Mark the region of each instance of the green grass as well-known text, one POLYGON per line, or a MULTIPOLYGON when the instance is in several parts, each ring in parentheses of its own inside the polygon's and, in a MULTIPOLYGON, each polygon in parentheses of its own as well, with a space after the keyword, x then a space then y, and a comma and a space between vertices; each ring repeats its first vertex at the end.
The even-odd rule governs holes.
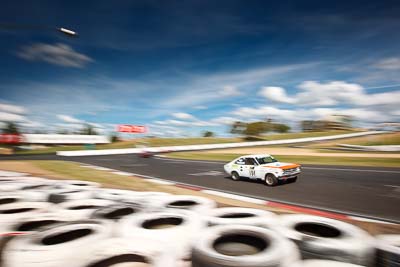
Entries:
MULTIPOLYGON (((329 157, 307 156, 295 156, 279 155, 275 158, 283 162, 290 162, 302 164, 332 165, 357 166, 363 166, 386 167, 400 167, 400 158, 386 158, 352 157, 329 157)), ((168 157, 175 158, 183 159, 204 160, 222 161, 227 162, 232 160, 242 155, 240 154, 232 154, 226 153, 222 154, 201 152, 193 153, 195 152, 177 152, 168 154, 168 157)))
MULTIPOLYGON (((246 141, 241 138, 217 138, 219 137, 203 138, 140 138, 129 141, 124 141, 100 145, 96 145, 94 149, 110 149, 133 148, 137 145, 142 145, 144 144, 151 147, 166 146, 185 145, 206 144, 224 143, 241 142, 246 141)), ((260 137, 261 140, 277 140, 297 138, 301 138, 334 135, 355 132, 353 131, 328 131, 324 132, 311 132, 293 133, 271 134, 260 137)), ((84 145, 74 145, 72 146, 58 146, 32 150, 18 151, 17 154, 43 154, 54 153, 58 151, 86 150, 84 145)))
POLYGON ((375 136, 366 137, 362 140, 354 141, 355 142, 350 142, 347 144, 359 145, 368 146, 387 145, 400 145, 400 133, 390 133, 392 134, 387 134, 380 136, 379 135, 375 136))
POLYGON ((318 137, 334 135, 345 134, 351 133, 355 133, 357 131, 323 131, 319 132, 307 132, 291 133, 271 134, 263 136, 263 139, 268 140, 272 140, 270 141, 277 140, 288 139, 299 138, 318 137))

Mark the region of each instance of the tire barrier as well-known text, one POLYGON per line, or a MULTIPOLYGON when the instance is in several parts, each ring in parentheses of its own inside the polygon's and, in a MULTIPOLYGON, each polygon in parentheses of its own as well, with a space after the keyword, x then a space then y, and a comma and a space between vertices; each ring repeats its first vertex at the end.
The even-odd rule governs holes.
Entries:
POLYGON ((81 200, 76 200, 65 202, 59 204, 59 207, 63 209, 61 212, 67 216, 69 216, 74 220, 78 220, 87 219, 90 217, 94 210, 98 209, 105 206, 109 206, 115 204, 115 202, 109 200, 95 199, 83 199, 81 200))
POLYGON ((380 235, 376 237, 376 266, 379 267, 400 267, 400 234, 392 234, 390 235, 380 235))
POLYGON ((8 194, 0 193, 0 205, 8 204, 17 202, 23 200, 23 198, 18 194, 14 194, 10 193, 8 194))
POLYGON ((143 239, 137 242, 132 242, 132 239, 113 238, 105 240, 100 244, 94 247, 80 265, 75 267, 104 267, 119 266, 123 267, 136 266, 168 267, 176 267, 177 260, 174 257, 172 252, 164 248, 167 247, 158 241, 143 239))
POLYGON ((307 215, 296 214, 292 215, 282 215, 278 229, 283 235, 295 242, 298 246, 304 259, 318 259, 333 260, 368 266, 372 264, 374 256, 373 238, 363 230, 353 225, 344 222, 322 217, 307 215))
POLYGON ((188 195, 171 195, 169 196, 159 197, 155 199, 154 204, 151 208, 155 211, 161 211, 165 209, 177 209, 190 210, 199 213, 204 214, 217 206, 215 201, 204 197, 188 195))
POLYGON ((303 260, 305 261, 301 261, 289 267, 362 267, 361 265, 357 265, 349 263, 340 262, 336 261, 324 260, 303 260))
POLYGON ((3 267, 51 267, 62 266, 66 264, 69 266, 80 266, 84 257, 88 255, 93 247, 99 242, 109 238, 109 229, 102 224, 86 223, 74 223, 59 225, 54 228, 35 233, 31 235, 21 236, 11 239, 5 246, 3 252, 3 267))
POLYGON ((100 188, 94 193, 94 198, 109 200, 116 201, 122 201, 134 199, 140 199, 141 194, 139 192, 127 190, 116 189, 100 188))
POLYGON ((48 195, 48 201, 52 203, 56 203, 56 204, 69 201, 77 200, 90 199, 92 198, 94 194, 93 190, 82 189, 78 188, 70 188, 68 189, 59 189, 51 190, 49 194, 48 195))
POLYGON ((209 228, 199 236, 192 250, 192 267, 232 267, 236 266, 247 267, 286 267, 299 260, 300 256, 299 252, 295 244, 282 236, 278 233, 264 228, 254 226, 242 225, 222 225, 209 228))
MULTIPOLYGON (((302 267, 344 267, 367 266, 387 267, 400 266, 400 235, 383 235, 373 238, 356 226, 336 220, 307 215, 286 215, 278 216, 273 213, 259 209, 232 207, 216 208, 216 203, 212 200, 198 196, 176 195, 160 192, 147 192, 99 188, 97 183, 75 180, 59 181, 55 182, 43 177, 0 177, 0 267, 33 267, 37 266, 50 267, 59 267, 63 260, 74 267, 137 266, 190 266, 193 259, 193 267, 249 266, 302 267), (72 226, 72 234, 55 232, 45 240, 54 240, 51 236, 58 236, 62 241, 56 244, 42 244, 44 249, 28 244, 25 252, 25 243, 19 240, 29 240, 39 234, 72 226), (83 240, 88 235, 97 234, 96 230, 79 230, 82 225, 92 225, 104 229, 104 234, 99 241, 91 242, 94 246, 75 243, 75 239, 83 240), (31 256, 29 252, 38 251, 39 255, 31 256), (72 265, 69 261, 70 256, 74 258, 72 265), (304 260, 299 262, 299 252, 304 260), (24 253, 28 253, 25 262, 24 253), (61 252, 67 250, 66 256, 61 252), (166 250, 168 257, 164 257, 166 250)), ((39 240, 35 245, 39 246, 43 242, 39 240)))
POLYGON ((0 235, 0 267, 1 265, 2 253, 2 249, 13 237, 23 235, 31 234, 37 231, 53 226, 62 222, 66 222, 70 219, 66 217, 49 213, 39 213, 32 217, 28 217, 20 219, 19 221, 9 225, 4 234, 5 235, 0 235))
POLYGON ((100 188, 100 184, 95 182, 86 181, 78 180, 60 180, 56 185, 57 188, 61 188, 62 189, 67 188, 71 188, 78 189, 78 188, 82 189, 86 188, 87 189, 93 189, 100 188))
POLYGON ((17 202, 1 205, 0 206, 0 231, 3 231, 9 228, 13 224, 18 222, 22 219, 28 217, 33 217, 38 214, 52 211, 55 208, 52 204, 44 202, 17 202))
POLYGON ((120 221, 119 229, 117 234, 121 237, 138 239, 143 238, 147 238, 163 242, 167 241, 168 245, 167 246, 175 251, 178 258, 181 259, 185 259, 190 258, 190 248, 197 234, 206 228, 206 223, 201 216, 191 211, 181 210, 177 211, 171 210, 170 211, 150 213, 139 214, 136 216, 128 217, 120 221))
POLYGON ((206 214, 206 218, 210 226, 221 225, 227 225, 236 224, 257 226, 262 227, 271 228, 275 227, 277 220, 278 216, 271 212, 259 209, 248 208, 234 207, 225 207, 223 208, 216 208, 211 210, 206 214))
POLYGON ((139 205, 119 204, 114 204, 116 205, 106 206, 102 207, 96 210, 91 214, 90 218, 94 219, 107 220, 114 221, 118 221, 123 218, 127 216, 131 216, 134 215, 139 214, 144 210, 139 205))
POLYGON ((24 190, 32 190, 49 189, 53 187, 48 181, 27 180, 21 180, 23 179, 16 181, 12 181, 1 183, 0 191, 6 192, 24 190))

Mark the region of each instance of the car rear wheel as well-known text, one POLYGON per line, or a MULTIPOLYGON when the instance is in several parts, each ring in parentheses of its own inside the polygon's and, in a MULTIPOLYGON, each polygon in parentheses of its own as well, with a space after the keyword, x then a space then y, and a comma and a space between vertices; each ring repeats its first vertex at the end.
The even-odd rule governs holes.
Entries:
POLYGON ((240 177, 238 173, 234 171, 234 172, 231 173, 231 176, 232 180, 236 181, 240 179, 240 177))
POLYGON ((278 182, 277 178, 272 174, 267 174, 265 177, 265 184, 268 186, 275 186, 278 182))

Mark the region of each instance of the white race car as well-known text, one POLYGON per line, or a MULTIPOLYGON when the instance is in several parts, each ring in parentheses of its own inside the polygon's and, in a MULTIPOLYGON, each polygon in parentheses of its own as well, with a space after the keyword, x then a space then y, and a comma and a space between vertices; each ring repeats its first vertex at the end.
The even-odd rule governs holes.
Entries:
POLYGON ((248 155, 242 156, 224 165, 225 172, 229 174, 233 180, 238 180, 242 177, 245 177, 251 179, 264 181, 266 185, 270 186, 274 186, 280 181, 292 180, 293 182, 297 180, 297 176, 301 173, 301 167, 299 164, 287 163, 280 162, 270 155, 266 154, 260 155, 248 155))

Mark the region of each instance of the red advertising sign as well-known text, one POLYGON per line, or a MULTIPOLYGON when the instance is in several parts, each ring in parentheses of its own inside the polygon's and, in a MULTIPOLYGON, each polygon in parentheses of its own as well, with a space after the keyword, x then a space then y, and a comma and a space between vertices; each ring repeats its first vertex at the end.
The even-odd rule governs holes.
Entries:
POLYGON ((118 132, 131 133, 143 133, 147 132, 147 130, 145 126, 131 125, 118 125, 117 130, 118 132))
POLYGON ((0 134, 0 143, 7 144, 17 144, 22 142, 22 136, 17 134, 0 134))

